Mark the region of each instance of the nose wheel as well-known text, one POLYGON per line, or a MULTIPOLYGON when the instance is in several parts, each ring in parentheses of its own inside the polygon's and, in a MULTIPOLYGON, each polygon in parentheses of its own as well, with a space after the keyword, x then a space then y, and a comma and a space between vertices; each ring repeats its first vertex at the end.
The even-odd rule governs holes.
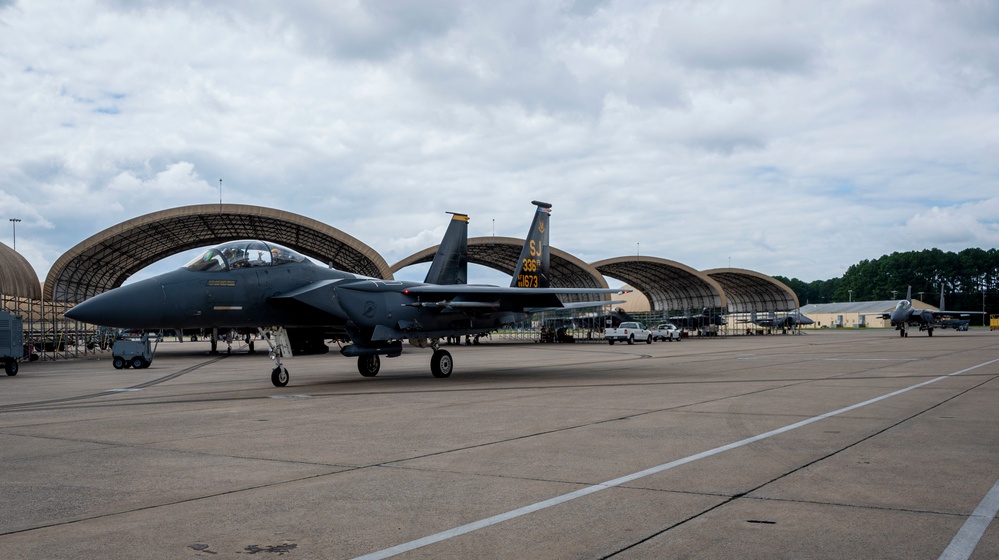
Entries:
POLYGON ((281 366, 277 366, 272 370, 271 379, 274 386, 279 387, 283 387, 287 385, 290 377, 287 368, 281 366))

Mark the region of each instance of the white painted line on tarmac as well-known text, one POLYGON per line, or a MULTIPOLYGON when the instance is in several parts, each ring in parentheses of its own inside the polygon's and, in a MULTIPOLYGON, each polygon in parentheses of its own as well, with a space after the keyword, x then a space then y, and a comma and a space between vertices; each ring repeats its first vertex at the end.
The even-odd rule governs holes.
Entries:
POLYGON ((971 556, 979 541, 999 510, 999 481, 997 481, 968 519, 939 558, 939 560, 967 560, 971 556))
POLYGON ((819 357, 814 358, 782 357, 751 356, 749 357, 738 357, 737 360, 754 360, 777 361, 788 361, 795 362, 818 361, 853 362, 907 362, 920 361, 922 358, 845 358, 827 357, 823 358, 819 357))
POLYGON ((822 420, 855 410, 910 391, 998 362, 999 358, 944 375, 846 407, 791 424, 780 428, 680 459, 591 486, 569 493, 447 530, 385 549, 357 557, 354 560, 377 560, 387 558, 507 521, 585 496, 674 468, 800 428, 822 420))

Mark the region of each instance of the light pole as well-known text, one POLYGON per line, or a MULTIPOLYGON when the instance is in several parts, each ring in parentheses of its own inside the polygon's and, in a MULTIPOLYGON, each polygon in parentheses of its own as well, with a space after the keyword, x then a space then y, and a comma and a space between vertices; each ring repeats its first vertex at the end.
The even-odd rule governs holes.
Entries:
POLYGON ((852 291, 854 290, 848 290, 849 298, 849 302, 852 302, 852 291))
POLYGON ((10 218, 10 220, 8 220, 12 223, 13 235, 13 244, 12 248, 16 253, 16 223, 21 222, 21 219, 15 218, 10 218))

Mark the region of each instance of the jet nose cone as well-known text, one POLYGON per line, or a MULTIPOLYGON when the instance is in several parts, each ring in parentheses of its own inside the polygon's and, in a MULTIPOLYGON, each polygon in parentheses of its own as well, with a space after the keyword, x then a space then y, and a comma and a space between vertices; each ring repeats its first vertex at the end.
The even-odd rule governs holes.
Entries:
POLYGON ((91 298, 75 306, 64 314, 67 318, 95 325, 114 327, 157 328, 162 318, 163 294, 161 285, 157 282, 145 281, 117 288, 91 298))

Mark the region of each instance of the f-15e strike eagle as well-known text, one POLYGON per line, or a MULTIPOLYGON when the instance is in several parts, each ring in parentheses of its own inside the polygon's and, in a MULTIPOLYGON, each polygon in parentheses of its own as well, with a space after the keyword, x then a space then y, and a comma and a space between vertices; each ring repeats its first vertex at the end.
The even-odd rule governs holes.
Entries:
POLYGON ((944 320, 982 314, 982 312, 960 311, 944 311, 944 295, 943 290, 941 286, 941 303, 939 311, 924 309, 920 310, 912 307, 912 289, 911 284, 908 288, 906 298, 897 303, 895 309, 890 312, 881 315, 881 319, 890 319, 890 325, 899 330, 901 337, 907 337, 909 326, 917 326, 920 331, 926 330, 932 338, 934 327, 946 328, 949 324, 944 320))
MULTIPOLYGON (((439 339, 486 332, 523 320, 530 312, 565 307, 557 296, 569 294, 613 294, 619 289, 550 288, 549 227, 551 204, 533 201, 537 208, 510 286, 467 285, 467 215, 454 214, 425 282, 383 280, 320 267, 292 250, 261 241, 234 241, 211 248, 180 269, 107 291, 87 300, 66 312, 66 317, 96 325, 147 330, 221 327, 267 330, 275 333, 271 356, 277 361, 271 376, 274 386, 283 387, 290 381, 288 371, 281 363, 281 358, 291 356, 293 347, 325 350, 325 339, 350 342, 340 350, 343 355, 357 358, 358 371, 369 378, 380 371, 380 356, 399 357, 405 339, 415 347, 432 348, 431 371, 434 377, 449 378, 453 368, 451 353, 438 347, 439 339)), ((600 305, 597 301, 577 305, 600 305)))

